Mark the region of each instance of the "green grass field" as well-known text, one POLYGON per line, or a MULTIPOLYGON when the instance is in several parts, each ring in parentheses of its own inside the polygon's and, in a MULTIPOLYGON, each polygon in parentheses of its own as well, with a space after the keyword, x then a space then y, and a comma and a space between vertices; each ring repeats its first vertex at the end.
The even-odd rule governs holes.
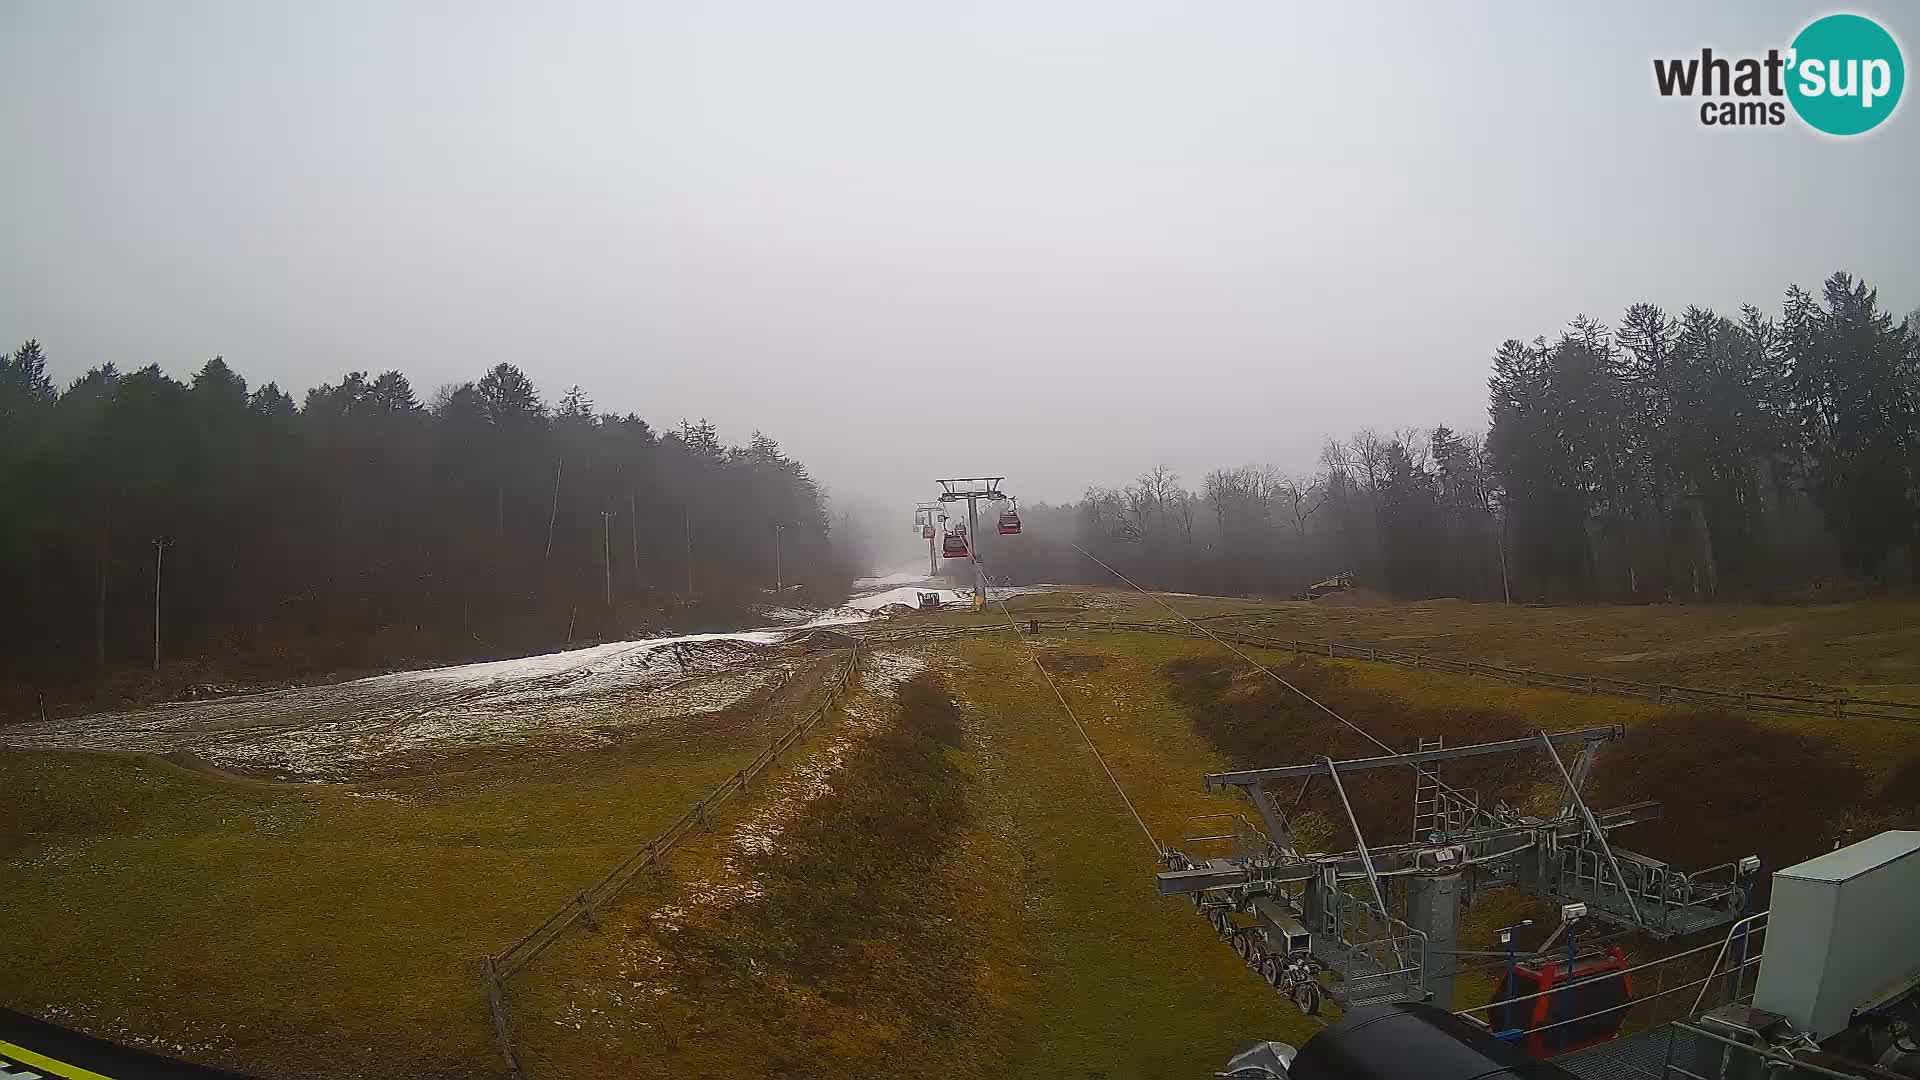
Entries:
POLYGON ((702 730, 605 751, 535 759, 457 774, 346 787, 283 785, 215 777, 149 756, 0 751, 0 853, 8 878, 8 933, 0 936, 0 1002, 115 1038, 151 1039, 188 1058, 278 1076, 370 1076, 470 1077, 491 1075, 495 1053, 479 994, 478 959, 514 940, 759 752, 776 732, 771 714, 759 710, 712 716, 702 730))
MULTIPOLYGON (((1221 944, 1187 902, 1154 895, 1154 851, 1028 654, 1034 648, 1153 836, 1179 843, 1195 816, 1246 808, 1200 786, 1205 771, 1354 752, 1353 737, 1204 637, 1059 630, 1064 619, 1165 617, 1140 597, 1095 590, 1017 597, 1014 617, 1044 623, 1031 643, 1001 634, 885 648, 922 657, 932 669, 892 695, 868 686, 674 857, 667 875, 642 877, 593 927, 574 930, 508 988, 523 1055, 534 1079, 607 1076, 1151 1077, 1205 1072, 1252 1038, 1304 1039, 1314 1029, 1221 944)), ((9 934, 0 938, 0 1004, 266 1077, 498 1076, 477 974, 478 957, 513 940, 755 754, 791 708, 724 713, 702 730, 602 750, 357 787, 280 785, 221 778, 148 757, 0 751, 0 869, 9 879, 9 934)), ((1601 723, 1628 725, 1593 780, 1596 804, 1662 798, 1668 818, 1623 843, 1684 865, 1736 857, 1750 841, 1775 868, 1848 834, 1920 824, 1920 726, 1878 721, 1710 714, 1357 661, 1309 660, 1264 650, 1253 654, 1396 745, 1424 733, 1463 739, 1601 723)), ((1193 614, 1263 608, 1245 621, 1275 635, 1369 640, 1574 671, 1597 654, 1675 651, 1688 640, 1739 644, 1639 662, 1624 678, 1677 677, 1704 655, 1728 661, 1716 685, 1741 685, 1770 667, 1773 683, 1899 690, 1907 670, 1903 602, 1780 609, 1468 609, 1452 631, 1440 605, 1351 609, 1176 597, 1193 614)), ((1364 787, 1366 829, 1400 830, 1405 785, 1383 779, 1364 787)), ((1544 791, 1542 774, 1525 771, 1476 778, 1523 800, 1544 791)), ((1310 807, 1302 826, 1314 840, 1346 847, 1346 824, 1310 807)), ((1493 898, 1469 913, 1469 935, 1481 935, 1520 909, 1493 898)), ((1004 620, 997 611, 925 619, 927 625, 1004 620)))

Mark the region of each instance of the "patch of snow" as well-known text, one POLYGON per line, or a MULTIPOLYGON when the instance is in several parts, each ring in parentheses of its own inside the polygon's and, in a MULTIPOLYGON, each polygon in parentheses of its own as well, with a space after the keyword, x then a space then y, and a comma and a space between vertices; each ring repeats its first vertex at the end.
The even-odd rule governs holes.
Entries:
MULTIPOLYGON (((831 790, 831 777, 841 769, 847 757, 865 738, 885 725, 891 717, 877 714, 859 694, 848 702, 843 732, 790 769, 781 788, 759 811, 735 827, 732 844, 735 853, 752 854, 770 852, 785 828, 809 803, 831 790)), ((928 668, 926 660, 910 654, 886 651, 868 652, 861 668, 860 683, 865 695, 895 699, 898 686, 928 668)), ((729 871, 739 872, 732 854, 725 860, 729 871)))
POLYGON ((0 746, 196 753, 217 766, 309 781, 348 780, 372 767, 398 767, 424 754, 565 740, 605 743, 618 736, 617 728, 651 720, 706 714, 734 706, 780 676, 767 651, 800 628, 674 636, 609 644, 526 657, 371 677, 349 682, 158 706, 149 709, 10 726, 0 732, 0 746))
POLYGON ((875 693, 885 693, 892 697, 900 684, 929 669, 926 659, 911 654, 885 651, 871 651, 867 655, 861 675, 863 688, 875 693))
POLYGON ((893 573, 881 576, 856 579, 852 584, 853 589, 857 592, 878 590, 900 586, 924 583, 934 580, 924 573, 913 571, 893 573))
POLYGON ((924 589, 913 587, 901 587, 854 597, 847 602, 847 606, 857 611, 871 612, 897 605, 918 607, 920 592, 934 592, 940 596, 942 604, 964 604, 970 601, 969 594, 949 589, 924 589))
POLYGON ((817 613, 810 619, 793 627, 794 630, 813 629, 864 622, 875 617, 872 612, 843 607, 832 611, 817 613))

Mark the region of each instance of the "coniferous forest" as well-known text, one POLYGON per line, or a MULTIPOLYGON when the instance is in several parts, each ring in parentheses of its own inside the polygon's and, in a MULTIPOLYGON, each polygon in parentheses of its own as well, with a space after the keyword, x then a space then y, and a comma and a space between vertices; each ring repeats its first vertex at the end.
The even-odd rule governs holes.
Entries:
POLYGON ((728 447, 704 420, 661 434, 635 415, 603 415, 577 386, 550 405, 521 369, 502 363, 474 382, 441 388, 424 401, 401 372, 354 372, 295 398, 272 383, 255 387, 218 356, 182 383, 153 365, 127 372, 102 364, 64 388, 53 385, 41 347, 31 339, 0 359, 0 565, 6 568, 0 639, 15 713, 113 672, 134 685, 154 668, 157 581, 160 660, 174 694, 224 673, 288 677, 459 658, 513 655, 658 627, 738 626, 750 603, 833 601, 845 592, 851 556, 833 549, 824 495, 802 466, 765 435, 728 447))
POLYGON ((1193 490, 1168 468, 1154 468, 1122 488, 1093 487, 1076 504, 1023 506, 1028 535, 991 549, 996 575, 1022 581, 1113 583, 1112 576, 1072 549, 1079 545, 1145 586, 1209 593, 1299 595, 1314 581, 1350 570, 1359 585, 1407 599, 1442 596, 1513 602, 1760 600, 1830 596, 1912 584, 1920 515, 1920 312, 1896 319, 1868 284, 1835 273, 1818 295, 1792 287, 1775 313, 1747 305, 1732 316, 1693 306, 1676 313, 1645 303, 1630 306, 1612 326, 1582 315, 1556 336, 1508 340, 1493 354, 1485 435, 1468 434, 1477 424, 1371 431, 1327 441, 1315 470, 1294 473, 1269 465, 1214 469, 1193 490))
MULTIPOLYGON (((59 388, 34 340, 0 356, 0 564, 8 568, 0 653, 11 666, 9 712, 38 694, 153 670, 157 614, 161 666, 184 664, 163 693, 224 672, 286 677, 533 651, 664 627, 738 626, 754 602, 834 603, 867 562, 804 467, 763 434, 731 447, 703 420, 661 434, 635 415, 602 415, 578 386, 550 405, 522 370, 507 364, 422 400, 401 372, 353 373, 294 398, 273 383, 255 387, 217 356, 183 384, 154 366, 123 373, 106 364, 59 388)), ((1163 466, 1120 488, 1091 487, 1075 504, 1023 506, 1028 531, 1014 544, 983 537, 990 573, 1011 581, 1112 582, 1075 544, 1149 587, 1223 594, 1298 595, 1317 579, 1351 571, 1360 585, 1397 596, 1548 602, 1790 599, 1912 583, 1920 514, 1920 313, 1896 320, 1869 285, 1836 273, 1817 295, 1793 287, 1776 313, 1632 305, 1610 326, 1582 315, 1553 338, 1509 339, 1492 355, 1487 425, 1372 431, 1327 441, 1313 470, 1292 472, 1270 465, 1212 469, 1194 490, 1163 466)))

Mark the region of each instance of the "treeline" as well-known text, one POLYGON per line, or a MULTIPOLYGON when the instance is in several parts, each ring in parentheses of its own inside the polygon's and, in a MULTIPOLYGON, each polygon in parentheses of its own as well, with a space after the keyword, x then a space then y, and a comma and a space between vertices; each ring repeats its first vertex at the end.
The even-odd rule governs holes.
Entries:
POLYGON ((992 572, 1020 581, 1099 582, 1113 579, 1072 549, 1076 543, 1145 586, 1210 593, 1299 595, 1314 581, 1352 570, 1359 584, 1409 598, 1441 596, 1514 601, 1762 599, 1801 594, 1828 577, 1903 587, 1914 582, 1914 544, 1920 533, 1920 311, 1897 322, 1866 284, 1836 273, 1818 297, 1792 287, 1777 318, 1745 305, 1733 319, 1695 306, 1675 316, 1650 303, 1631 306, 1612 329, 1582 315, 1555 339, 1509 340, 1494 355, 1485 438, 1440 427, 1328 440, 1315 471, 1294 475, 1269 466, 1214 470, 1194 491, 1163 466, 1118 489, 1091 488, 1077 504, 1023 508, 1030 527, 1022 543, 997 549, 992 572))
POLYGON ((352 372, 295 400, 272 382, 255 389, 217 356, 183 384, 153 366, 122 374, 109 363, 58 391, 38 345, 32 340, 0 358, 0 563, 5 569, 0 665, 37 682, 152 664, 156 585, 162 659, 206 654, 317 668, 518 652, 657 626, 734 617, 781 581, 817 597, 838 598, 854 568, 831 544, 825 498, 804 468, 764 435, 730 448, 704 420, 661 434, 635 415, 603 415, 577 386, 550 408, 527 376, 508 363, 421 402, 404 374, 352 372))

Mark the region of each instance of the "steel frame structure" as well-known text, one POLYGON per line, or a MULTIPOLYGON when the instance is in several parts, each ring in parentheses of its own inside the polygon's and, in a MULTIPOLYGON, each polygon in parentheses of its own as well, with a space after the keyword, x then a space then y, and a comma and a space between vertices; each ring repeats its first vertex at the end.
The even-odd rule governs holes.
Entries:
POLYGON ((1476 891, 1507 885, 1558 903, 1578 918, 1663 939, 1732 923, 1742 917, 1759 860, 1751 857, 1690 874, 1610 844, 1611 830, 1659 818, 1654 801, 1594 811, 1581 794, 1600 747, 1625 734, 1621 726, 1604 726, 1456 747, 1425 739, 1415 752, 1208 774, 1207 791, 1238 789, 1254 804, 1260 824, 1232 814, 1228 831, 1188 838, 1186 844, 1229 845, 1229 854, 1206 857, 1168 847, 1157 880, 1159 894, 1187 896, 1249 964, 1311 1014, 1325 994, 1345 1006, 1428 999, 1451 1008, 1461 912, 1476 891), (1540 818, 1450 787, 1439 776, 1446 761, 1543 750, 1553 761, 1564 791, 1557 814, 1540 818), (1382 768, 1410 768, 1414 775, 1413 834, 1407 842, 1370 845, 1362 833, 1342 776, 1382 768), (1353 835, 1355 848, 1338 854, 1304 853, 1296 846, 1291 820, 1313 781, 1327 779, 1353 835), (1298 780, 1302 786, 1290 809, 1282 809, 1268 786, 1298 780), (1560 758, 1562 748, 1577 750, 1571 768, 1560 758), (1331 971, 1339 979, 1322 984, 1318 974, 1331 971))
POLYGON ((1005 476, 940 479, 936 481, 944 488, 937 501, 942 504, 963 501, 967 503, 970 561, 974 569, 974 593, 976 605, 984 601, 986 594, 977 548, 980 541, 978 525, 977 505, 979 501, 1002 502, 1008 498, 999 487, 1005 476))
POLYGON ((940 527, 935 524, 935 514, 944 510, 940 502, 921 502, 916 504, 916 514, 925 513, 927 523, 934 528, 934 535, 927 537, 930 577, 937 577, 939 573, 938 535, 940 527))

